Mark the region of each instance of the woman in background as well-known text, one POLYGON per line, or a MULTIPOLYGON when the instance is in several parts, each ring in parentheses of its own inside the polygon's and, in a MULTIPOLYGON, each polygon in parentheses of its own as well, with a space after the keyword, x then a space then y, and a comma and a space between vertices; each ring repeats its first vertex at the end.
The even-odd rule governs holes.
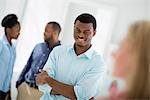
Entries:
POLYGON ((0 39, 0 100, 9 100, 11 99, 10 94, 11 79, 12 77, 13 69, 16 56, 16 51, 14 45, 13 45, 11 40, 13 39, 17 39, 20 33, 20 24, 16 15, 14 14, 8 14, 8 15, 4 17, 1 23, 2 27, 4 27, 5 35, 1 38, 0 39))
POLYGON ((119 93, 115 96, 110 95, 108 98, 98 98, 98 100, 150 100, 150 21, 138 21, 130 26, 129 28, 127 37, 123 40, 118 51, 115 52, 113 56, 114 56, 115 63, 114 76, 119 77, 125 80, 126 84, 126 87, 124 91, 119 93))

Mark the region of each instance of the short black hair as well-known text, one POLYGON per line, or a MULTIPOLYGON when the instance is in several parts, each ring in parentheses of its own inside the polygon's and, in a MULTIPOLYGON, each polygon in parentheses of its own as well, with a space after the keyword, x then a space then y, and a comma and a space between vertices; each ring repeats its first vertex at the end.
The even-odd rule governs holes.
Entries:
POLYGON ((51 24, 54 30, 59 32, 58 33, 58 35, 61 31, 61 27, 59 23, 54 21, 50 21, 52 22, 48 22, 48 24, 51 24))
POLYGON ((75 20, 74 24, 75 24, 77 20, 78 20, 83 23, 92 23, 93 25, 93 29, 96 30, 97 25, 96 20, 94 16, 88 13, 82 13, 84 14, 80 14, 75 20))

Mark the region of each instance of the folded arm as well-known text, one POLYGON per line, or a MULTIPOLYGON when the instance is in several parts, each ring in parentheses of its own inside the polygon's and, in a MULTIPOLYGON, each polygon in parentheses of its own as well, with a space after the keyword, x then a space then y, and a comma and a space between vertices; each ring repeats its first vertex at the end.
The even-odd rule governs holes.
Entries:
POLYGON ((62 95, 73 100, 77 99, 76 98, 75 92, 74 91, 74 87, 71 85, 65 84, 54 79, 49 76, 48 76, 47 72, 44 71, 42 72, 41 73, 37 75, 36 79, 36 83, 39 84, 43 85, 41 84, 47 84, 51 86, 52 88, 52 89, 50 93, 53 94, 58 95, 62 95))

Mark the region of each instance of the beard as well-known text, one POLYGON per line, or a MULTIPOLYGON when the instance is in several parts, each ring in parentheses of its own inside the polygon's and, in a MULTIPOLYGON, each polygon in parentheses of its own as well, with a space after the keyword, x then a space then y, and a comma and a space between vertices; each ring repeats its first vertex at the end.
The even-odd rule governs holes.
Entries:
POLYGON ((48 43, 49 42, 52 40, 51 37, 49 37, 43 40, 48 43))

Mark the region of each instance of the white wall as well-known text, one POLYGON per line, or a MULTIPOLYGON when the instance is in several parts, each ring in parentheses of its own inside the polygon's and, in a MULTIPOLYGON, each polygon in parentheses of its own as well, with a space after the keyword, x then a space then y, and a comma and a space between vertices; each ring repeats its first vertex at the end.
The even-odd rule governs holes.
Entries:
POLYGON ((116 24, 113 31, 113 36, 111 42, 112 43, 117 43, 125 36, 127 28, 128 28, 128 26, 130 23, 136 21, 134 20, 146 19, 148 15, 147 10, 148 4, 147 6, 147 1, 150 1, 148 0, 95 0, 98 2, 110 5, 112 5, 118 8, 118 13, 117 17, 116 24))
MULTIPOLYGON (((24 15, 24 12, 26 4, 26 2, 29 0, 0 0, 0 22, 1 24, 1 22, 4 17, 5 16, 10 13, 13 13, 17 15, 18 17, 18 19, 21 23, 24 15)), ((0 36, 4 34, 4 30, 1 26, 0 24, 0 35, 0 36)))
POLYGON ((147 5, 148 9, 147 14, 148 12, 148 18, 150 21, 150 0, 147 0, 147 5))
POLYGON ((105 52, 103 52, 105 48, 109 41, 110 41, 111 37, 112 30, 115 24, 114 23, 116 19, 116 15, 117 11, 116 7, 112 6, 109 6, 105 4, 95 3, 90 1, 86 1, 82 0, 78 1, 73 0, 69 2, 68 3, 68 9, 66 13, 64 28, 62 34, 62 42, 65 44, 73 44, 74 42, 73 33, 74 21, 76 17, 82 13, 89 13, 96 17, 97 22, 97 26, 96 35, 94 37, 92 42, 93 46, 96 50, 98 52, 102 54, 105 52))
MULTIPOLYGON (((0 22, 2 20, 3 16, 4 16, 3 11, 5 11, 5 7, 6 3, 5 0, 0 0, 0 10, 1 8, 0 13, 0 22)), ((0 36, 4 34, 3 28, 1 26, 0 29, 0 36)))

